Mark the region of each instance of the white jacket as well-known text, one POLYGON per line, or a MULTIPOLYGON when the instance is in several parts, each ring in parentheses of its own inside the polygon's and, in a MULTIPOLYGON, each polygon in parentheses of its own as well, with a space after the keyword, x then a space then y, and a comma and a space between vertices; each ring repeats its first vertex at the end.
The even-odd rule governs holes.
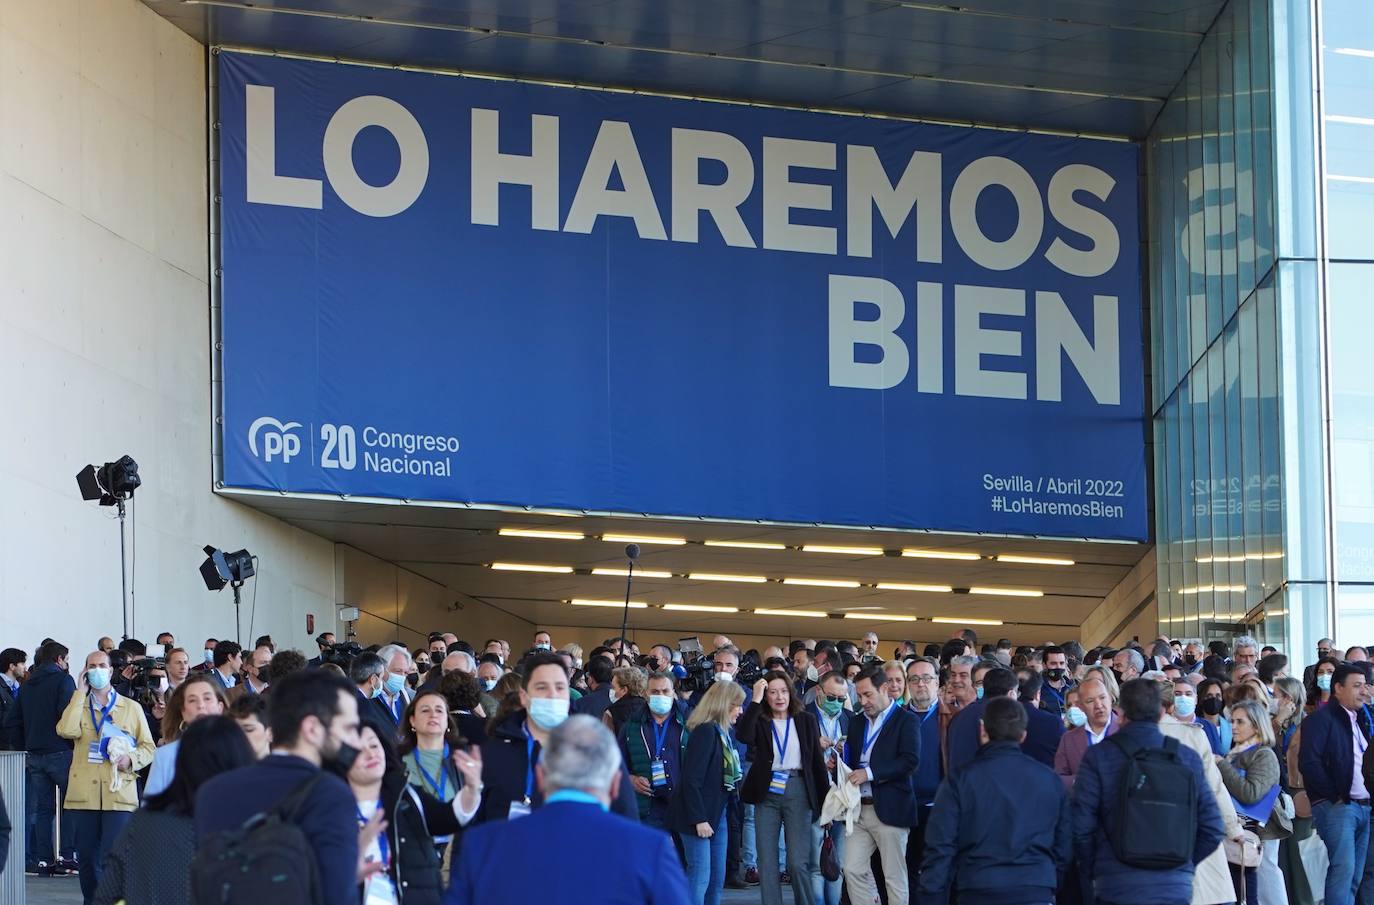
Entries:
MULTIPOLYGON (((1184 724, 1165 714, 1158 725, 1164 736, 1174 738, 1194 751, 1201 759, 1208 786, 1216 800, 1224 826, 1226 838, 1232 838, 1240 832, 1241 827, 1230 795, 1225 788, 1205 732, 1196 724, 1184 724)), ((1220 844, 1217 849, 1196 866, 1194 878, 1192 905, 1216 905, 1235 902, 1236 897, 1224 849, 1220 844)))

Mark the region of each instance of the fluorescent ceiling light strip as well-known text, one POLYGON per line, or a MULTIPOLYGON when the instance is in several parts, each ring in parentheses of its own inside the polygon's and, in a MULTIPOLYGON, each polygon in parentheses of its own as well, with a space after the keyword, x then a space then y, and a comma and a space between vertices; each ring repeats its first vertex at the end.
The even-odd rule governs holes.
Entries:
POLYGON ((1044 592, 1040 590, 1028 589, 983 587, 970 587, 969 594, 996 596, 1031 597, 1044 597, 1044 592))
POLYGON ((850 612, 844 615, 845 619, 865 620, 891 622, 913 622, 917 621, 917 617, 909 615, 893 614, 859 613, 850 612))
POLYGON ((860 588, 860 581, 808 578, 784 578, 782 584, 834 588, 860 588))
POLYGON ((611 542, 666 545, 676 546, 688 543, 685 538, 677 537, 622 534, 612 534, 602 534, 601 540, 611 542))
POLYGON ((533 572, 544 573, 555 573, 568 574, 574 571, 573 567, 569 566, 524 563, 502 562, 495 562, 490 564, 491 569, 499 571, 533 572))
POLYGON ((719 540, 705 540, 704 545, 710 547, 716 547, 763 550, 786 550, 786 545, 782 543, 747 541, 719 540))
POLYGON ((676 604, 670 603, 662 605, 662 609, 672 611, 704 612, 725 613, 736 613, 740 610, 735 607, 718 606, 687 604, 676 604))
POLYGON ((982 558, 980 554, 968 552, 931 550, 910 548, 904 548, 901 555, 905 557, 965 561, 976 561, 982 558))
POLYGON ((810 618, 824 618, 828 616, 828 613, 822 611, 808 610, 790 610, 770 609, 764 608, 752 610, 755 615, 774 616, 793 617, 791 616, 810 618))
POLYGON ((983 619, 962 617, 932 617, 930 622, 944 624, 971 625, 1000 626, 1005 623, 1000 620, 983 619))
MULTIPOLYGON (((599 567, 593 569, 591 574, 598 576, 608 576, 625 577, 630 574, 628 568, 611 568, 599 567)), ((632 576, 643 578, 673 578, 673 573, 669 571, 647 570, 635 570, 632 576)))
POLYGON ((802 552, 837 554, 859 556, 880 556, 884 554, 884 549, 875 547, 845 546, 814 544, 807 544, 802 547, 802 552))
POLYGON ((1064 558, 1018 554, 999 554, 996 558, 997 562, 1039 565, 1066 566, 1072 566, 1076 565, 1075 560, 1064 558))
POLYGON ((688 578, 693 580, 748 583, 764 583, 768 580, 765 576, 712 573, 689 573, 688 578))
POLYGON ((498 532, 500 536, 547 539, 580 540, 586 539, 586 535, 581 532, 566 531, 547 529, 501 528, 498 532))
MULTIPOLYGON (((625 606, 624 600, 584 600, 579 598, 567 601, 575 607, 613 607, 622 610, 625 606)), ((628 607, 632 610, 647 610, 650 605, 639 600, 631 600, 628 607)))
POLYGON ((1374 126, 1374 118, 1339 114, 1327 114, 1325 118, 1328 122, 1366 126, 1374 126))
POLYGON ((880 582, 875 587, 880 590, 908 591, 934 593, 952 593, 953 588, 949 586, 891 582, 880 582))

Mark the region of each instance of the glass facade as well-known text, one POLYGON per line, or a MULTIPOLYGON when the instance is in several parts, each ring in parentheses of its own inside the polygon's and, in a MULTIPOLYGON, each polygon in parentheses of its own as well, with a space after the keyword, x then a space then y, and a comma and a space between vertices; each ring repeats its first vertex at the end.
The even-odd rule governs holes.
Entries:
POLYGON ((1336 638, 1343 643, 1374 643, 1374 355, 1363 346, 1374 334, 1374 303, 1364 287, 1374 278, 1374 112, 1374 23, 1367 0, 1321 0, 1320 119, 1324 157, 1322 188, 1325 195, 1325 249, 1318 263, 1325 285, 1329 363, 1330 431, 1336 602, 1336 638))
MULTIPOLYGON (((1248 633, 1289 651, 1305 651, 1331 629, 1331 445, 1327 438, 1326 319, 1321 170, 1319 18, 1311 0, 1231 0, 1215 22, 1147 140, 1149 199, 1157 545, 1161 630, 1169 635, 1210 639, 1248 633)), ((1350 444, 1336 454, 1359 462, 1348 479, 1366 488, 1361 512, 1337 508, 1337 520, 1362 518, 1369 527, 1369 578, 1374 575, 1374 416, 1367 416, 1363 441, 1357 417, 1349 423, 1350 444)), ((1362 600, 1352 591, 1347 610, 1351 619, 1366 619, 1374 637, 1374 593, 1362 600)), ((1352 86, 1370 83, 1369 72, 1350 76, 1349 102, 1370 105, 1352 86)), ((1368 156, 1347 163, 1353 177, 1374 175, 1368 156)), ((1358 0, 1322 0, 1358 20, 1358 0)), ((1362 182, 1347 177, 1343 183, 1374 197, 1374 177, 1362 182)), ((1374 53, 1351 48, 1348 58, 1374 67, 1374 53)), ((1363 374, 1350 373, 1349 385, 1374 386, 1363 374)), ((1336 496, 1343 499, 1342 475, 1336 474, 1336 496)), ((1349 138, 1351 154, 1362 144, 1349 138)))

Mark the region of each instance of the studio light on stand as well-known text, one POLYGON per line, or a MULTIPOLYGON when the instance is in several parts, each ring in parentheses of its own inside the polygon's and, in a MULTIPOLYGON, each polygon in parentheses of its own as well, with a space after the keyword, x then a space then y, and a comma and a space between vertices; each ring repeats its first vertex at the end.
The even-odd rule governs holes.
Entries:
POLYGON ((200 573, 208 590, 217 592, 227 585, 232 587, 234 600, 236 628, 236 642, 242 645, 240 609, 241 605, 241 588, 246 580, 255 576, 256 570, 253 556, 245 549, 230 553, 226 553, 212 546, 206 545, 203 549, 207 557, 200 567, 200 573))
POLYGON ((129 581, 128 560, 126 554, 126 505, 141 484, 137 463, 127 454, 113 462, 106 462, 100 468, 90 463, 75 476, 84 501, 98 501, 101 506, 116 506, 120 537, 121 600, 123 620, 123 635, 125 639, 131 637, 133 602, 129 581))

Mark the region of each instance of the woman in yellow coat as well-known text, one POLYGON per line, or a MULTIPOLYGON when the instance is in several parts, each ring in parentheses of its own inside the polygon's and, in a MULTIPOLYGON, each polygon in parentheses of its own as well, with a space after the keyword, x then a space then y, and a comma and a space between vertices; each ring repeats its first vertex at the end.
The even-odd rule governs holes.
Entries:
POLYGON ((56 726, 57 734, 75 742, 64 807, 74 827, 83 900, 89 905, 97 888, 99 865, 138 805, 136 772, 152 762, 155 746, 140 704, 117 693, 111 685, 112 671, 108 653, 97 651, 87 656, 77 687, 56 726))

